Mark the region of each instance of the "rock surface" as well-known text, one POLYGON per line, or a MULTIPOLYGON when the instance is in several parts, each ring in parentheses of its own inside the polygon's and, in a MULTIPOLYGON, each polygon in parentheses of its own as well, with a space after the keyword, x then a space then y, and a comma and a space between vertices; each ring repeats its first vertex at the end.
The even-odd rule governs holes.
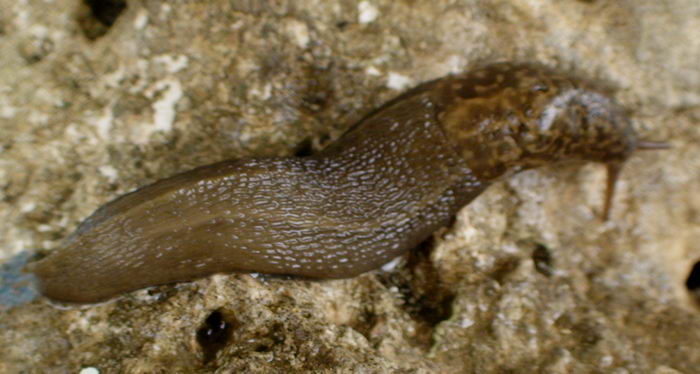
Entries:
POLYGON ((65 373, 93 367, 103 373, 314 372, 498 373, 507 372, 586 373, 700 373, 700 305, 691 292, 700 285, 700 274, 689 275, 700 258, 700 30, 700 4, 696 0, 550 1, 343 1, 339 0, 191 2, 50 0, 27 2, 0 0, 0 219, 1 290, 0 295, 0 373, 65 373), (52 249, 98 206, 126 191, 190 168, 228 158, 290 154, 322 146, 375 107, 416 83, 466 69, 479 61, 537 61, 610 83, 617 89, 615 97, 629 109, 638 131, 648 139, 669 139, 673 150, 637 154, 625 167, 610 222, 599 222, 605 173, 599 165, 564 165, 525 172, 495 185, 459 214, 455 224, 405 258, 398 268, 340 281, 312 282, 246 275, 219 275, 194 282, 135 292, 108 304, 60 310, 39 297, 27 298, 25 278, 15 275, 28 254, 52 249))

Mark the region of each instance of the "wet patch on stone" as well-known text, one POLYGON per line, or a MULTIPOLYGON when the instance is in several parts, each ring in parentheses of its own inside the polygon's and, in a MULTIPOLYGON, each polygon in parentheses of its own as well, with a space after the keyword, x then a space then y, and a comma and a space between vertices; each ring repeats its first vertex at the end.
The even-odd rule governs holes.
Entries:
POLYGON ((551 277, 554 270, 553 265, 553 261, 550 250, 545 246, 541 244, 537 244, 532 252, 532 256, 531 257, 534 264, 534 267, 537 272, 547 277, 551 277))
POLYGON ((33 275, 22 271, 32 257, 30 253, 26 252, 22 252, 1 265, 0 266, 0 311, 4 311, 16 306, 29 303, 40 296, 35 286, 35 279, 33 275))

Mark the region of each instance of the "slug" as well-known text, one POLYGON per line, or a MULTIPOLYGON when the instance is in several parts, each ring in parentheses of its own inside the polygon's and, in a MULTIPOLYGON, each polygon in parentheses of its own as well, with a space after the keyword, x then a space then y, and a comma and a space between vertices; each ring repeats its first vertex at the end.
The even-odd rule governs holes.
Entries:
POLYGON ((195 279, 216 273, 255 272, 327 279, 351 277, 375 269, 427 239, 437 228, 448 225, 456 212, 500 178, 519 171, 556 162, 574 160, 601 162, 608 166, 608 188, 603 212, 607 218, 617 175, 623 162, 637 149, 666 148, 666 143, 639 141, 623 109, 599 89, 586 81, 533 64, 495 63, 465 73, 427 82, 390 102, 361 121, 330 146, 316 154, 307 157, 257 158, 220 162, 161 180, 111 201, 86 218, 60 248, 30 267, 38 278, 40 291, 48 298, 63 302, 88 303, 109 299, 126 292, 150 286, 195 279))

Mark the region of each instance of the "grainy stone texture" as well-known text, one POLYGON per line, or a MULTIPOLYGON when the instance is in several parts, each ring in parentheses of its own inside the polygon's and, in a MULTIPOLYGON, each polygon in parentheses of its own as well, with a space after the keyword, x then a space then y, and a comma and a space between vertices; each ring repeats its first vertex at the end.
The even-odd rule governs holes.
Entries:
POLYGON ((311 282, 239 275, 219 275, 195 282, 136 292, 107 304, 67 310, 54 308, 40 298, 13 307, 5 304, 0 319, 0 373, 74 373, 91 366, 104 373, 313 372, 499 373, 508 372, 587 373, 700 373, 700 311, 684 285, 693 264, 700 260, 700 64, 700 4, 697 0, 543 1, 446 1, 343 0, 194 2, 131 1, 92 11, 78 0, 0 1, 0 222, 0 257, 10 264, 25 253, 51 250, 99 205, 126 191, 180 171, 226 158, 292 154, 309 144, 317 149, 378 105, 419 82, 468 68, 479 61, 511 60, 536 61, 611 83, 644 138, 670 140, 673 150, 637 154, 625 167, 610 222, 599 222, 605 173, 599 165, 565 165, 524 172, 496 185, 460 213, 454 225, 408 256, 398 269, 341 281, 311 282), (228 328, 207 341, 196 338, 206 319, 217 310, 228 328))

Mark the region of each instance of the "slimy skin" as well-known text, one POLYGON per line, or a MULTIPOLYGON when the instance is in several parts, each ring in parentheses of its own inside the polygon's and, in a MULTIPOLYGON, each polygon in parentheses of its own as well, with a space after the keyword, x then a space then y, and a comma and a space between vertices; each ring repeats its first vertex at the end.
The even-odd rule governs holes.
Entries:
POLYGON ((83 303, 102 301, 133 290, 160 284, 191 280, 216 273, 249 272, 292 275, 322 279, 352 277, 378 267, 419 244, 439 228, 448 225, 454 214, 499 178, 522 170, 561 161, 578 160, 606 163, 610 174, 605 211, 607 215, 618 168, 638 148, 661 148, 663 143, 639 142, 623 110, 606 95, 584 81, 535 65, 500 63, 423 84, 377 110, 320 153, 307 157, 265 158, 227 161, 199 168, 159 181, 111 201, 85 220, 60 248, 32 266, 44 295, 57 301, 83 303))

